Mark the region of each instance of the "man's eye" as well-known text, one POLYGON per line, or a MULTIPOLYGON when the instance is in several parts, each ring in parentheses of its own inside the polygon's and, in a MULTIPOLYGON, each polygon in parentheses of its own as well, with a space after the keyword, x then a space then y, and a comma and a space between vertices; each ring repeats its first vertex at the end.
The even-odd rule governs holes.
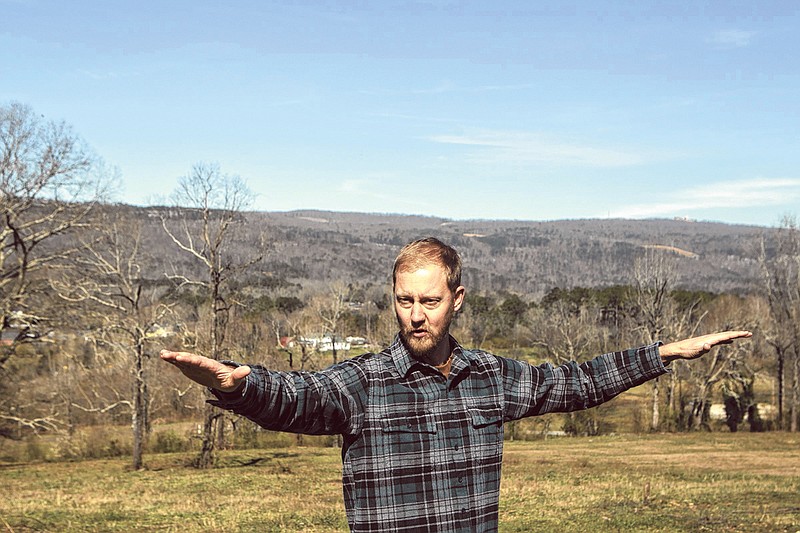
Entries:
POLYGON ((440 300, 428 300, 424 302, 425 307, 431 309, 435 308, 440 304, 440 300))

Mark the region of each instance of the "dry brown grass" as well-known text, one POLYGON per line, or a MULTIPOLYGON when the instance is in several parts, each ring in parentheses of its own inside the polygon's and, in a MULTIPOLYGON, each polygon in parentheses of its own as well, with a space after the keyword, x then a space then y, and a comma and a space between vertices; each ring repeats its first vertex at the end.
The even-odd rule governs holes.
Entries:
POLYGON ((682 434, 566 439, 538 444, 506 447, 501 504, 501 530, 508 531, 800 531, 800 436, 784 433, 740 434, 716 434, 682 434), (541 510, 538 514, 530 510, 533 505, 541 510))
MULTIPOLYGON (((550 439, 546 441, 507 443, 501 499, 501 531, 800 531, 800 435, 784 433, 742 434, 692 434, 550 439)), ((227 531, 346 531, 346 522, 342 506, 339 450, 328 448, 290 448, 225 453, 218 468, 202 472, 184 466, 189 454, 148 455, 146 471, 129 472, 127 458, 74 462, 0 465, 0 482, 5 492, 0 501, 0 526, 6 531, 179 531, 183 533, 227 531)))

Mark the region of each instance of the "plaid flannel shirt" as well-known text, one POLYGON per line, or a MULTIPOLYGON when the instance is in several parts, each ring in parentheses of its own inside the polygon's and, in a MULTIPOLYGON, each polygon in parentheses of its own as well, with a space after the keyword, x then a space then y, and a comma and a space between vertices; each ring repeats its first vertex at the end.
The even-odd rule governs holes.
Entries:
POLYGON ((277 372, 253 365, 242 392, 234 394, 215 393, 218 399, 210 403, 247 417, 267 429, 309 434, 343 434, 343 489, 348 522, 353 532, 497 531, 504 422, 546 413, 580 410, 603 403, 622 392, 666 372, 658 353, 658 344, 603 355, 587 362, 536 366, 477 350, 465 350, 452 339, 455 349, 450 375, 446 378, 433 367, 413 359, 398 337, 383 352, 355 357, 318 372, 277 372))

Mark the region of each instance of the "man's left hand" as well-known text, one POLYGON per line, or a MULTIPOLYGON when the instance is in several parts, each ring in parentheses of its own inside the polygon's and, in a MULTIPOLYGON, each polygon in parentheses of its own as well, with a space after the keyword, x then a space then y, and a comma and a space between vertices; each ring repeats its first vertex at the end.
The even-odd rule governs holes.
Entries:
POLYGON ((707 353, 714 347, 718 345, 732 343, 735 339, 752 337, 751 331, 725 331, 701 336, 666 344, 659 347, 659 353, 662 359, 665 364, 677 359, 693 359, 698 358, 707 353))

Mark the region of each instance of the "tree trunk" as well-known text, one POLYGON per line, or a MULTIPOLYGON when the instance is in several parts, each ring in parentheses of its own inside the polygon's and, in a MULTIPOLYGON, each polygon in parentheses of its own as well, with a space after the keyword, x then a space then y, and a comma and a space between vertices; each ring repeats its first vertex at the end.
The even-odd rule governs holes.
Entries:
POLYGON ((206 412, 204 421, 201 450, 199 454, 195 459, 194 466, 198 468, 209 468, 214 465, 216 458, 216 446, 215 431, 216 421, 219 415, 214 407, 207 405, 206 412))
POLYGON ((225 423, 226 421, 225 416, 219 416, 216 423, 216 445, 217 449, 221 450, 225 449, 226 445, 225 441, 226 427, 225 423))
POLYGON ((149 425, 148 416, 148 393, 144 367, 144 363, 145 355, 143 346, 139 345, 136 350, 134 384, 134 404, 132 421, 133 439, 133 469, 138 470, 142 468, 143 464, 143 452, 149 425))
MULTIPOLYGON (((216 458, 216 450, 222 448, 224 443, 224 419, 214 407, 207 406, 202 439, 201 451, 196 461, 196 467, 201 468, 208 468, 214 465, 216 458)), ((218 361, 222 352, 222 347, 225 337, 228 318, 228 308, 221 294, 220 287, 222 282, 218 273, 213 268, 210 272, 209 277, 212 282, 212 297, 213 301, 211 331, 211 358, 218 361)))
POLYGON ((777 384, 777 417, 778 429, 782 429, 786 428, 784 414, 785 412, 784 407, 785 399, 784 390, 785 377, 784 379, 785 369, 785 353, 783 349, 776 346, 777 356, 777 374, 776 378, 777 384))
POLYGON ((708 429, 708 423, 709 407, 708 398, 709 388, 708 384, 703 384, 699 389, 697 395, 692 402, 691 425, 692 430, 708 429))
POLYGON ((800 422, 800 413, 798 413, 798 408, 800 404, 800 358, 795 352, 792 377, 792 398, 790 408, 790 432, 798 432, 798 425, 800 422))
MULTIPOLYGON (((669 429, 674 431, 676 418, 676 392, 678 379, 677 376, 677 368, 673 368, 673 371, 670 375, 669 380, 669 384, 667 392, 668 397, 667 400, 667 413, 669 429)), ((672 363, 674 366, 677 361, 672 363)))
POLYGON ((659 378, 652 379, 652 408, 651 431, 658 431, 660 422, 659 395, 659 378))

